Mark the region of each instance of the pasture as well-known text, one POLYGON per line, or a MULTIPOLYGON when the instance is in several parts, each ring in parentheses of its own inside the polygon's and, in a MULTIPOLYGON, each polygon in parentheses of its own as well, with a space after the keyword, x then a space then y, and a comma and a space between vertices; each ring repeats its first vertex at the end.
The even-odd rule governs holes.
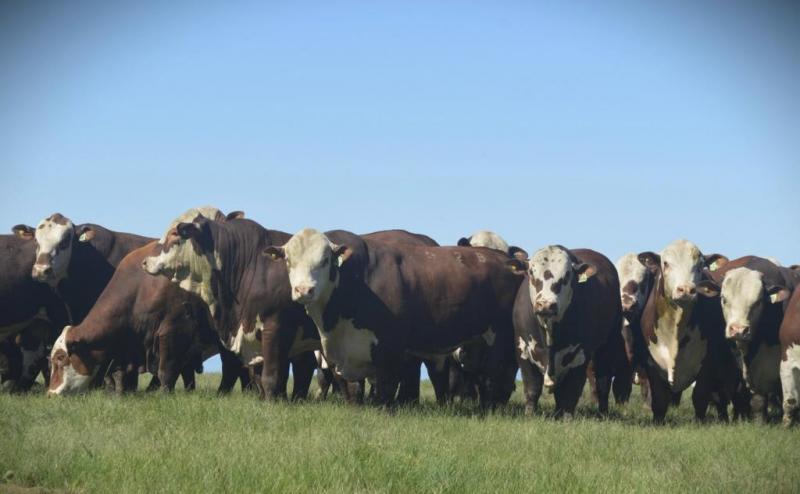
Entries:
MULTIPOLYGON (((689 396, 686 392, 680 407, 670 411, 665 427, 650 426, 650 412, 644 408, 636 388, 633 401, 624 407, 613 406, 610 419, 596 419, 594 406, 584 398, 579 406, 578 419, 566 423, 543 417, 523 418, 519 385, 510 405, 484 417, 469 403, 437 408, 430 385, 424 381, 422 405, 389 412, 373 408, 348 406, 339 401, 267 404, 237 391, 221 399, 214 392, 219 375, 200 375, 197 393, 176 392, 172 395, 139 394, 117 398, 100 391, 61 399, 46 398, 42 393, 0 396, 0 492, 492 492, 796 492, 800 487, 800 428, 786 430, 778 425, 693 423, 689 396)), ((543 396, 544 414, 553 409, 552 396, 543 396)))

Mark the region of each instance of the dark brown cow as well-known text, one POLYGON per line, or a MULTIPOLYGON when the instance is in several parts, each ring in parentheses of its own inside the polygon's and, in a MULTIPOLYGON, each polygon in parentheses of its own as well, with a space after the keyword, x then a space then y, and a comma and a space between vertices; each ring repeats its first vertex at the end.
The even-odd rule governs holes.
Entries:
POLYGON ((247 365, 261 365, 261 398, 272 399, 285 396, 290 360, 293 365, 294 386, 293 398, 306 398, 316 364, 313 351, 320 348, 316 330, 301 306, 291 301, 285 265, 273 262, 260 254, 266 246, 286 241, 291 236, 282 232, 265 229, 257 223, 247 219, 235 219, 221 224, 198 216, 193 222, 173 222, 151 257, 144 258, 143 267, 151 275, 164 274, 183 289, 198 295, 209 307, 217 333, 224 346, 238 356, 247 365))
POLYGON ((674 393, 680 393, 695 382, 692 397, 696 418, 701 421, 705 418, 712 395, 716 395, 717 409, 721 420, 728 420, 727 404, 734 400, 734 411, 736 415, 749 413, 749 399, 742 390, 741 378, 732 350, 723 336, 724 322, 718 301, 703 297, 697 298, 697 286, 706 274, 706 268, 714 265, 722 256, 704 256, 694 244, 685 240, 678 240, 668 245, 660 254, 649 252, 639 253, 639 259, 655 276, 654 285, 641 318, 642 331, 649 352, 647 369, 652 395, 651 406, 655 423, 662 423, 674 393))
POLYGON ((374 377, 378 404, 389 404, 392 400, 407 353, 420 356, 443 355, 474 339, 485 338, 493 350, 487 362, 486 373, 491 376, 489 392, 483 404, 488 405, 507 391, 500 388, 506 374, 514 371, 510 316, 514 291, 522 279, 503 268, 508 255, 491 249, 455 247, 424 247, 373 242, 343 230, 323 233, 310 229, 303 229, 282 246, 274 245, 265 252, 276 259, 286 259, 293 299, 304 305, 319 331, 326 359, 348 380, 374 377))
POLYGON ((605 256, 588 249, 571 250, 555 245, 541 249, 534 254, 530 261, 516 259, 509 262, 511 269, 525 275, 527 282, 522 284, 517 293, 513 314, 516 344, 518 348, 517 357, 523 379, 526 413, 531 414, 537 410, 543 382, 553 387, 556 404, 556 415, 567 418, 573 415, 587 377, 587 366, 591 361, 596 381, 598 404, 601 413, 607 413, 609 394, 614 376, 620 378, 621 386, 626 385, 629 396, 631 378, 621 333, 622 316, 617 273, 613 265, 605 256))
POLYGON ((747 256, 730 262, 710 273, 711 279, 702 281, 699 285, 699 293, 712 297, 719 297, 725 322, 725 336, 736 344, 737 351, 743 364, 743 379, 752 393, 751 407, 757 419, 763 420, 767 419, 767 400, 770 395, 779 394, 781 390, 780 367, 781 347, 779 339, 779 329, 792 292, 799 283, 797 273, 790 269, 778 266, 768 259, 752 256, 747 256))
POLYGON ((95 372, 104 364, 112 360, 133 370, 145 365, 146 349, 153 348, 159 359, 153 369, 164 389, 172 390, 179 375, 184 375, 184 384, 192 388, 198 359, 202 360, 217 352, 217 337, 210 325, 206 306, 199 298, 180 289, 163 277, 151 277, 142 271, 141 264, 144 258, 155 250, 155 241, 132 252, 122 260, 109 283, 86 318, 79 325, 66 327, 51 353, 52 373, 49 393, 59 395, 83 390, 95 372))
POLYGON ((57 334, 56 328, 68 322, 64 305, 50 288, 31 279, 31 270, 34 263, 36 246, 33 237, 34 228, 19 224, 14 229, 14 235, 0 235, 0 343, 2 358, 0 373, 4 390, 23 391, 29 389, 40 371, 47 371, 45 345, 53 341, 57 334))
POLYGON ((794 290, 789 302, 779 331, 779 336, 781 348, 780 359, 780 373, 783 395, 783 424, 788 427, 795 422, 800 408, 800 286, 794 290))

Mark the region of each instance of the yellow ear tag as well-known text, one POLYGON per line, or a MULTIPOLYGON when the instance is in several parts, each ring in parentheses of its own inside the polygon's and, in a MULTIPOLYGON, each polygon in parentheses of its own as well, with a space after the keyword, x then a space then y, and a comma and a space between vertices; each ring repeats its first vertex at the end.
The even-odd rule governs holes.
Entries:
POLYGON ((581 273, 578 278, 578 283, 582 283, 586 282, 589 278, 585 273, 581 273))
POLYGON ((778 294, 776 293, 774 293, 770 295, 770 299, 773 304, 777 302, 778 298, 778 294))
POLYGON ((88 240, 87 235, 85 232, 80 235, 79 240, 81 242, 85 242, 88 240))
POLYGON ((718 261, 714 261, 709 267, 710 271, 716 271, 718 267, 718 261))

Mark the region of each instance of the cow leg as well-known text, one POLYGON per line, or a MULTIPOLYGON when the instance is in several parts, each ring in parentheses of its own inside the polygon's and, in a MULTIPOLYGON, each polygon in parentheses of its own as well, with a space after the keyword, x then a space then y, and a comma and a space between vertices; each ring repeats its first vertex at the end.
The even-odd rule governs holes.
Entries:
POLYGON ((1 346, 2 350, 2 385, 3 391, 14 391, 20 378, 22 371, 22 356, 20 348, 16 344, 13 338, 8 338, 3 341, 1 346))
POLYGON ((566 420, 570 420, 574 414, 578 402, 582 393, 586 380, 586 365, 582 365, 569 370, 559 383, 555 384, 554 395, 556 406, 555 413, 557 418, 562 418, 566 420))
POLYGON ((181 376, 183 383, 185 391, 195 391, 196 387, 195 366, 190 363, 183 368, 181 372, 181 376))
POLYGON ((270 401, 280 398, 286 398, 286 390, 289 373, 289 367, 288 350, 283 352, 281 348, 280 325, 276 317, 272 316, 265 320, 261 335, 261 348, 263 360, 261 376, 262 394, 262 399, 270 401))
POLYGON ((750 400, 750 405, 752 414, 755 421, 760 424, 766 423, 768 419, 767 408, 767 401, 765 396, 757 393, 753 393, 750 400))
POLYGON ((673 394, 667 382, 659 376, 657 370, 648 365, 647 367, 648 381, 650 385, 651 403, 651 408, 653 415, 653 420, 655 424, 663 424, 665 420, 667 410, 668 410, 673 394))
POLYGON ((408 356, 402 366, 402 377, 400 381, 397 397, 397 403, 400 405, 406 405, 419 403, 420 395, 420 372, 421 360, 412 356, 408 356))
POLYGON ((586 378, 590 388, 590 398, 594 403, 598 403, 598 396, 596 379, 593 362, 591 362, 587 365, 586 372, 586 378))
POLYGON ((638 381, 640 388, 641 397, 644 403, 649 407, 651 403, 650 383, 645 370, 640 368, 637 372, 638 376, 638 381))
POLYGON ((329 390, 334 383, 334 380, 332 372, 330 369, 322 369, 321 367, 317 369, 317 382, 318 386, 317 399, 326 400, 329 390))
POLYGON ((451 363, 448 358, 441 358, 434 360, 424 360, 428 375, 434 389, 436 400, 439 405, 445 404, 451 397, 448 391, 449 379, 451 363))
MULTIPOLYGON (((222 375, 218 390, 218 394, 226 394, 230 392, 242 375, 243 366, 239 358, 234 354, 220 345, 220 355, 222 366, 222 375)), ((243 380, 242 385, 243 392, 249 383, 249 374, 245 378, 247 382, 243 380)))
POLYGON ((151 379, 147 387, 146 386, 145 392, 148 393, 155 391, 161 388, 161 382, 158 376, 156 375, 152 375, 151 379))
POLYGON ((523 385, 523 392, 525 399, 525 415, 529 416, 538 412, 539 408, 538 403, 542 393, 544 377, 541 371, 532 363, 526 359, 519 358, 518 362, 522 377, 523 385))
POLYGON ((309 390, 316 365, 316 359, 313 352, 304 352, 294 357, 291 362, 293 373, 293 383, 292 400, 294 401, 307 399, 309 390))
POLYGON ((46 329, 34 323, 23 331, 18 338, 19 345, 22 357, 22 367, 20 377, 15 391, 29 391, 38 375, 43 360, 46 360, 46 353, 44 343, 44 337, 46 334, 46 329))
POLYGON ((790 427, 795 421, 800 401, 800 346, 795 344, 785 350, 785 359, 780 361, 780 375, 783 394, 783 415, 782 422, 785 427, 790 427))
POLYGON ((385 407, 393 404, 396 390, 399 383, 403 365, 402 357, 399 358, 393 355, 387 355, 388 352, 380 352, 380 348, 375 348, 374 353, 373 362, 380 362, 376 367, 376 374, 375 383, 376 393, 375 402, 378 406, 385 407))
POLYGON ((704 370, 701 371, 696 380, 692 394, 692 399, 695 415, 695 419, 700 422, 705 421, 707 413, 708 405, 711 400, 712 386, 709 378, 704 370))

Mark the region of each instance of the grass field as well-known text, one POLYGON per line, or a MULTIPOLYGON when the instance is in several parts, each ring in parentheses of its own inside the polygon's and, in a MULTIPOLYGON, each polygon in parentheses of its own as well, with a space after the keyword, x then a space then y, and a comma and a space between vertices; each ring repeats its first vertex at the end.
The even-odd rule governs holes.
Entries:
MULTIPOLYGON (((527 492, 551 490, 555 492, 800 492, 800 428, 785 430, 778 425, 722 424, 693 424, 688 393, 679 409, 670 412, 667 426, 653 427, 636 391, 634 401, 624 407, 614 407, 611 419, 595 419, 593 406, 584 400, 575 421, 561 422, 543 417, 522 417, 518 390, 510 406, 482 418, 471 404, 438 409, 432 402, 431 387, 425 383, 423 405, 391 412, 365 407, 346 406, 338 401, 264 404, 252 395, 237 393, 219 399, 214 392, 218 375, 200 376, 200 389, 194 393, 138 395, 119 398, 99 392, 63 399, 49 399, 39 394, 0 397, 0 492, 211 492, 527 492)), ((552 400, 545 396, 544 411, 552 410, 552 400)))

